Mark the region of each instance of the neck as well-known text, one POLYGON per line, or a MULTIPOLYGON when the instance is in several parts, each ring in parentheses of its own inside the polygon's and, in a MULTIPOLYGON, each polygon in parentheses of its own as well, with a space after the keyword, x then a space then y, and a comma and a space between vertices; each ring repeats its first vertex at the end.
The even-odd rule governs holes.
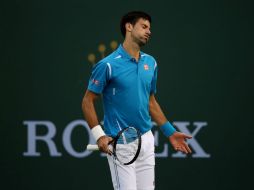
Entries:
POLYGON ((124 40, 123 44, 123 48, 128 52, 128 54, 135 58, 137 62, 139 60, 140 50, 140 48, 138 44, 125 40, 124 40))

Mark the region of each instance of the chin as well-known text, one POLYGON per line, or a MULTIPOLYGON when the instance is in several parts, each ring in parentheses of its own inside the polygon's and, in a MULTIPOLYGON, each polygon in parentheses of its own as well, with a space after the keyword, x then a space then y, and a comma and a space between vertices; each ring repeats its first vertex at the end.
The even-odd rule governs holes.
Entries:
POLYGON ((147 44, 147 41, 145 40, 140 41, 142 40, 140 40, 138 44, 139 44, 140 48, 141 47, 147 44))

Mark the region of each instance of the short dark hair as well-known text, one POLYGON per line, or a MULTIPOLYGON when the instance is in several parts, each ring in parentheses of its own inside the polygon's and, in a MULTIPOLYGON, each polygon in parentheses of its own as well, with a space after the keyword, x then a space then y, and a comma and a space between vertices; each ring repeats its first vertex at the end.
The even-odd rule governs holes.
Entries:
POLYGON ((151 24, 151 16, 148 14, 144 12, 140 11, 132 11, 130 12, 129 12, 123 16, 120 23, 120 27, 122 35, 125 37, 126 33, 126 31, 125 24, 128 23, 132 23, 130 24, 135 25, 137 21, 141 18, 142 18, 149 21, 151 24))

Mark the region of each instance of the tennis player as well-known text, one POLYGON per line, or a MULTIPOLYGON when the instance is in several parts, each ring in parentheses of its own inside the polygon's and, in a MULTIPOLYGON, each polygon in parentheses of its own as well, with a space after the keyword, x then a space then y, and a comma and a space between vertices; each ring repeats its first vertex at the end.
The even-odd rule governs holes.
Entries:
POLYGON ((107 156, 111 173, 113 185, 115 190, 152 190, 156 187, 154 181, 155 177, 154 166, 155 168, 154 137, 151 131, 152 125, 151 118, 156 122, 175 150, 180 151, 187 154, 192 152, 186 142, 191 136, 183 133, 177 132, 164 115, 155 97, 158 66, 153 57, 141 51, 141 47, 148 42, 151 35, 151 17, 147 13, 139 11, 132 11, 123 16, 120 24, 121 32, 124 37, 123 43, 111 54, 97 63, 93 68, 86 93, 83 99, 82 106, 85 118, 98 145, 100 151, 110 154, 109 143, 118 132, 125 127, 134 126, 142 133, 142 142, 140 154, 137 159, 133 164, 125 166, 116 161, 112 156, 107 156), (104 110, 104 131, 99 123, 94 105, 95 101, 102 94, 104 110))

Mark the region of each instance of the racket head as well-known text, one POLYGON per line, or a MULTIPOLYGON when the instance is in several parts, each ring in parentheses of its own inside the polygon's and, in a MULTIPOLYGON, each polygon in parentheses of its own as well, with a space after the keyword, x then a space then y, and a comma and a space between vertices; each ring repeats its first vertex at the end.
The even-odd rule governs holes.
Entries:
POLYGON ((134 127, 129 127, 122 129, 114 139, 113 146, 113 154, 118 161, 122 164, 125 165, 129 165, 133 163, 137 158, 140 152, 141 146, 141 134, 139 130, 134 127))

